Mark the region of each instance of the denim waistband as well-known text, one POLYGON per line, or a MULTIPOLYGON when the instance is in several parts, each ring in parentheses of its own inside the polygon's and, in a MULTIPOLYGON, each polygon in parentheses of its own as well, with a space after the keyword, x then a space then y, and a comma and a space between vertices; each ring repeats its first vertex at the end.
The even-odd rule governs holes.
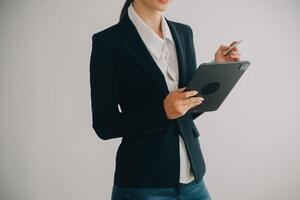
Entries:
MULTIPOLYGON (((177 190, 181 190, 187 188, 192 187, 192 186, 197 184, 196 180, 195 179, 190 182, 188 183, 181 183, 179 182, 177 186, 173 187, 152 188, 153 187, 147 188, 148 187, 142 188, 137 188, 125 187, 114 185, 115 188, 126 189, 130 189, 128 190, 135 189, 141 190, 146 189, 150 189, 165 190, 173 190, 173 189, 177 190)), ((199 182, 200 182, 203 180, 201 179, 199 182)))

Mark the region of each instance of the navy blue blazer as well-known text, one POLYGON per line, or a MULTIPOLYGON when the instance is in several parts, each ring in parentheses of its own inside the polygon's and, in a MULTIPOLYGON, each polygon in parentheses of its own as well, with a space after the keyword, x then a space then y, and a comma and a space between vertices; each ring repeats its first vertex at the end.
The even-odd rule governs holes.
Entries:
MULTIPOLYGON (((117 151, 114 178, 114 185, 129 187, 169 187, 176 186, 179 182, 180 163, 179 152, 179 133, 183 137, 196 181, 201 181, 206 169, 198 138, 199 134, 193 120, 203 113, 195 113, 187 114, 175 119, 168 119, 164 109, 163 100, 169 92, 163 75, 127 14, 118 23, 92 35, 92 47, 90 61, 90 82, 91 92, 92 126, 95 132, 101 139, 105 140, 123 137, 117 151)), ((179 67, 179 88, 187 86, 197 68, 195 54, 192 29, 187 25, 166 19, 175 42, 179 67)))

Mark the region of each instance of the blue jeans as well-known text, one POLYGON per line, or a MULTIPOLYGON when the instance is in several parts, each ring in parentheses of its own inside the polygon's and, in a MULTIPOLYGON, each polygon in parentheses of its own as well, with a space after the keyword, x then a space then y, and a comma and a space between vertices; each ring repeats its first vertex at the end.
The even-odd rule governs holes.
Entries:
POLYGON ((114 185, 112 192, 111 200, 212 200, 209 194, 203 179, 198 183, 194 180, 191 182, 186 184, 180 183, 177 187, 161 188, 131 188, 121 187, 114 185))

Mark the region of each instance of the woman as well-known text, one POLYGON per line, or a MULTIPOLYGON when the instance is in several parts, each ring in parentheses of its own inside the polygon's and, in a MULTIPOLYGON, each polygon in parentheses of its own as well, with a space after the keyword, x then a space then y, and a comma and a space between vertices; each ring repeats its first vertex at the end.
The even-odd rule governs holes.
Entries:
MULTIPOLYGON (((104 140, 116 138, 123 138, 117 152, 113 187, 111 200, 128 199, 160 199, 169 200, 173 199, 206 200, 211 199, 205 185, 203 177, 206 170, 205 164, 198 139, 199 133, 193 121, 203 113, 185 113, 191 108, 202 103, 204 99, 197 95, 197 91, 183 91, 196 69, 196 62, 192 30, 189 25, 171 21, 165 18, 163 14, 169 4, 170 0, 127 0, 124 6, 118 23, 93 35, 92 39, 93 43, 92 47, 90 69, 91 98, 92 104, 93 128, 98 136, 104 140)), ((230 54, 223 56, 223 52, 230 47, 221 45, 215 54, 215 62, 238 61, 240 57, 237 47, 233 49, 230 54)))

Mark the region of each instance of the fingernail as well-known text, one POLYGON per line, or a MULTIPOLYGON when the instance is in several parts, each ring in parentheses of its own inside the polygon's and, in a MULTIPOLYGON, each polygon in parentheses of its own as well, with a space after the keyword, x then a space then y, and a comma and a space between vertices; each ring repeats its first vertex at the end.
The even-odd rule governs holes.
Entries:
POLYGON ((198 94, 198 91, 194 91, 194 95, 198 94))

